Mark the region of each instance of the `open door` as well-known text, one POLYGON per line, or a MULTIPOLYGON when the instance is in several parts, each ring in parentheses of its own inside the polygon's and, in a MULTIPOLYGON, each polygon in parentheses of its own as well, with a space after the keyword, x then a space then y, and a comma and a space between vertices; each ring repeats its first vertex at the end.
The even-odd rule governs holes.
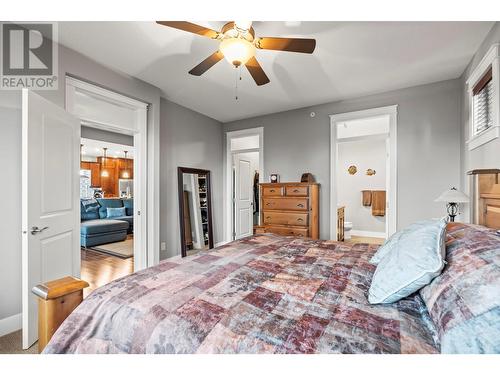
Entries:
POLYGON ((253 179, 251 167, 251 161, 246 159, 244 156, 237 154, 234 155, 235 175, 234 193, 235 223, 235 239, 238 239, 249 236, 253 234, 253 179))
POLYGON ((27 349, 38 339, 36 298, 30 290, 38 283, 71 275, 78 277, 80 273, 79 164, 80 125, 78 119, 71 115, 61 108, 30 91, 24 89, 22 95, 22 273, 22 300, 23 348, 27 349))

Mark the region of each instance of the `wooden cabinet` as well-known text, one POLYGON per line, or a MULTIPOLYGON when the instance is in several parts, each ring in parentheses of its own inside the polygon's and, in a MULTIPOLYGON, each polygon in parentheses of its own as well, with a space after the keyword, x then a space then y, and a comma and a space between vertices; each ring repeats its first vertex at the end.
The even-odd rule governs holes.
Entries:
POLYGON ((119 179, 133 179, 133 159, 111 158, 107 157, 103 163, 102 157, 98 157, 96 162, 91 162, 81 161, 81 169, 90 170, 91 172, 91 187, 100 187, 104 192, 105 197, 119 197, 119 179), (101 173, 103 170, 107 170, 107 176, 102 176, 101 173))
POLYGON ((319 239, 319 184, 313 183, 265 183, 260 185, 261 189, 261 231, 269 233, 273 233, 281 235, 303 237, 309 237, 315 239, 319 239))

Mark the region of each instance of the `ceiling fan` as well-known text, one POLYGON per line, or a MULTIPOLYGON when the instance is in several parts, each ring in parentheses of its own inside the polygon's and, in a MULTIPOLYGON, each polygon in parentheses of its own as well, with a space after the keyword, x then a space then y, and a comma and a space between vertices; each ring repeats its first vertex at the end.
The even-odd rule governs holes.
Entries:
POLYGON ((188 72, 191 75, 200 76, 218 62, 224 58, 235 67, 239 67, 244 64, 258 86, 269 83, 270 81, 255 57, 256 49, 272 50, 305 53, 312 54, 316 45, 315 39, 293 38, 265 37, 255 37, 255 33, 251 21, 241 21, 229 22, 224 25, 220 32, 193 23, 182 21, 157 21, 158 24, 178 29, 221 41, 219 49, 188 72))

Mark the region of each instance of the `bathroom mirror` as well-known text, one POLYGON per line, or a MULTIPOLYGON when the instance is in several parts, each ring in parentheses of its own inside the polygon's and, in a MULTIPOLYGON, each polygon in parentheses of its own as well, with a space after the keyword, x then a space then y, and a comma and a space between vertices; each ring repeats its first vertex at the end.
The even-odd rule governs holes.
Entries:
POLYGON ((210 170, 207 170, 183 167, 178 167, 178 189, 179 211, 180 226, 181 252, 182 257, 195 254, 200 251, 213 248, 213 229, 212 220, 210 170))

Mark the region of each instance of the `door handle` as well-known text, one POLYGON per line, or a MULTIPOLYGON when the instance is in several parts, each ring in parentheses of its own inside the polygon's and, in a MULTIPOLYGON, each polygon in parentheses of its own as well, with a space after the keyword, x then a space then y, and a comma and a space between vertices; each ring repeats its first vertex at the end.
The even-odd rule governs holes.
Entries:
POLYGON ((34 235, 35 235, 44 231, 49 228, 48 226, 41 228, 36 227, 38 226, 33 226, 31 229, 31 234, 34 235))

